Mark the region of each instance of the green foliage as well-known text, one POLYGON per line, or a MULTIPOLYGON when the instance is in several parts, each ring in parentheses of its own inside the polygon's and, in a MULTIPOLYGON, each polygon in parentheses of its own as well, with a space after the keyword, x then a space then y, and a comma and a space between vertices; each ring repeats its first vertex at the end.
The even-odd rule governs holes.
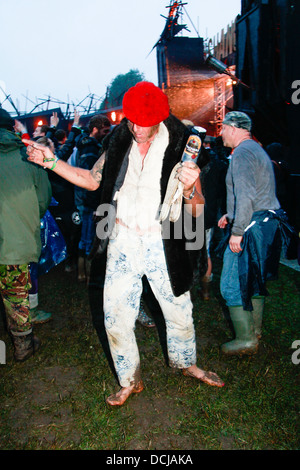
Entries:
POLYGON ((131 69, 128 73, 124 74, 120 74, 115 77, 110 84, 107 90, 107 93, 105 98, 101 104, 99 109, 107 109, 118 106, 121 106, 124 95, 129 88, 133 86, 140 81, 145 81, 144 74, 140 73, 137 69, 131 69))

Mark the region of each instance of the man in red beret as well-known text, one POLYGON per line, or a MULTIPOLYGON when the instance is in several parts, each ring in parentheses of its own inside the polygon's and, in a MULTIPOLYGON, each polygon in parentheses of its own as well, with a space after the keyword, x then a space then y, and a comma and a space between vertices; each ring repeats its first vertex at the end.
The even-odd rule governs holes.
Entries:
MULTIPOLYGON (((158 87, 149 82, 139 82, 126 93, 123 100, 124 119, 103 142, 103 152, 91 171, 75 168, 57 159, 45 148, 31 141, 28 148, 29 160, 45 166, 78 186, 94 191, 101 184, 102 194, 98 212, 102 218, 97 225, 97 234, 99 241, 98 252, 107 251, 107 262, 104 291, 105 326, 112 356, 121 388, 118 392, 106 398, 109 405, 122 405, 132 393, 139 393, 144 389, 140 373, 140 360, 134 330, 139 308, 142 289, 142 278, 145 274, 161 308, 166 322, 169 365, 182 370, 184 375, 193 377, 210 385, 221 387, 225 384, 215 373, 202 370, 196 364, 196 347, 190 291, 199 261, 200 247, 189 249, 189 237, 184 229, 184 216, 175 222, 167 220, 160 222, 159 213, 165 197, 170 176, 174 167, 181 159, 189 134, 188 128, 170 113, 167 97, 158 87)), ((188 213, 194 221, 202 214, 204 201, 199 175, 201 170, 195 163, 186 162, 178 168, 177 177, 183 186, 182 215, 188 213)))

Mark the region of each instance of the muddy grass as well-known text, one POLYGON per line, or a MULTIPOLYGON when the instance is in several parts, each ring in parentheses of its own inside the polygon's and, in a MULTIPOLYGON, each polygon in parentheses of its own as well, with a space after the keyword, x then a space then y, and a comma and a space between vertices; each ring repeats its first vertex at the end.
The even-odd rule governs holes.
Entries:
POLYGON ((292 342, 299 338, 299 272, 280 266, 280 279, 270 284, 271 297, 267 298, 262 340, 256 357, 226 358, 220 354, 220 345, 232 337, 226 313, 219 294, 220 263, 216 262, 211 300, 205 303, 201 299, 198 286, 193 290, 194 312, 199 363, 203 368, 216 371, 226 383, 223 389, 210 387, 183 376, 166 365, 163 335, 163 321, 157 317, 157 328, 146 329, 137 323, 136 332, 141 356, 142 372, 145 388, 143 392, 133 396, 120 408, 108 407, 104 401, 107 396, 119 388, 111 369, 104 342, 105 336, 98 335, 92 323, 86 285, 77 283, 75 273, 65 273, 62 264, 40 279, 40 307, 53 313, 52 322, 36 326, 35 331, 43 343, 39 353, 23 364, 15 364, 12 347, 1 322, 1 338, 6 344, 6 365, 0 365, 1 428, 0 433, 0 449, 71 450, 149 450, 153 451, 222 450, 293 450, 299 448, 298 432, 299 426, 299 366, 292 363, 292 342))

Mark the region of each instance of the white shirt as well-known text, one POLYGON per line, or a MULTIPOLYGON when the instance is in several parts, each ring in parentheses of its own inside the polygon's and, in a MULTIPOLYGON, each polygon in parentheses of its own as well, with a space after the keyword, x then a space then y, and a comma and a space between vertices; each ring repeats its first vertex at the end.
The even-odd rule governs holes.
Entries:
POLYGON ((129 155, 129 163, 124 182, 121 188, 118 192, 115 197, 117 201, 117 219, 119 223, 139 232, 152 231, 161 231, 161 226, 158 218, 161 201, 161 196, 160 185, 163 157, 169 142, 169 135, 166 126, 161 122, 158 131, 143 161, 143 158, 139 151, 137 142, 134 141, 129 155))

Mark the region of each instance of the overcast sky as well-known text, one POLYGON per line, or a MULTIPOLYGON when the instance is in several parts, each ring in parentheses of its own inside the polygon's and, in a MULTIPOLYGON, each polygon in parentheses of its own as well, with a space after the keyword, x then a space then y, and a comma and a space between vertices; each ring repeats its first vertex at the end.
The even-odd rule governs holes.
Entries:
MULTIPOLYGON (((149 53, 163 31, 166 21, 161 15, 168 16, 168 0, 0 0, 0 85, 13 100, 20 111, 31 111, 35 104, 48 97, 62 101, 76 104, 92 93, 98 98, 103 97, 107 87, 118 74, 125 74, 131 69, 136 69, 145 74, 145 79, 157 83, 156 49, 149 53)), ((188 25, 191 33, 183 33, 191 37, 197 37, 197 33, 204 38, 212 38, 234 20, 241 10, 241 0, 187 0, 181 22, 188 25)), ((14 111, 4 98, 0 91, 0 102, 7 111, 14 111)))

